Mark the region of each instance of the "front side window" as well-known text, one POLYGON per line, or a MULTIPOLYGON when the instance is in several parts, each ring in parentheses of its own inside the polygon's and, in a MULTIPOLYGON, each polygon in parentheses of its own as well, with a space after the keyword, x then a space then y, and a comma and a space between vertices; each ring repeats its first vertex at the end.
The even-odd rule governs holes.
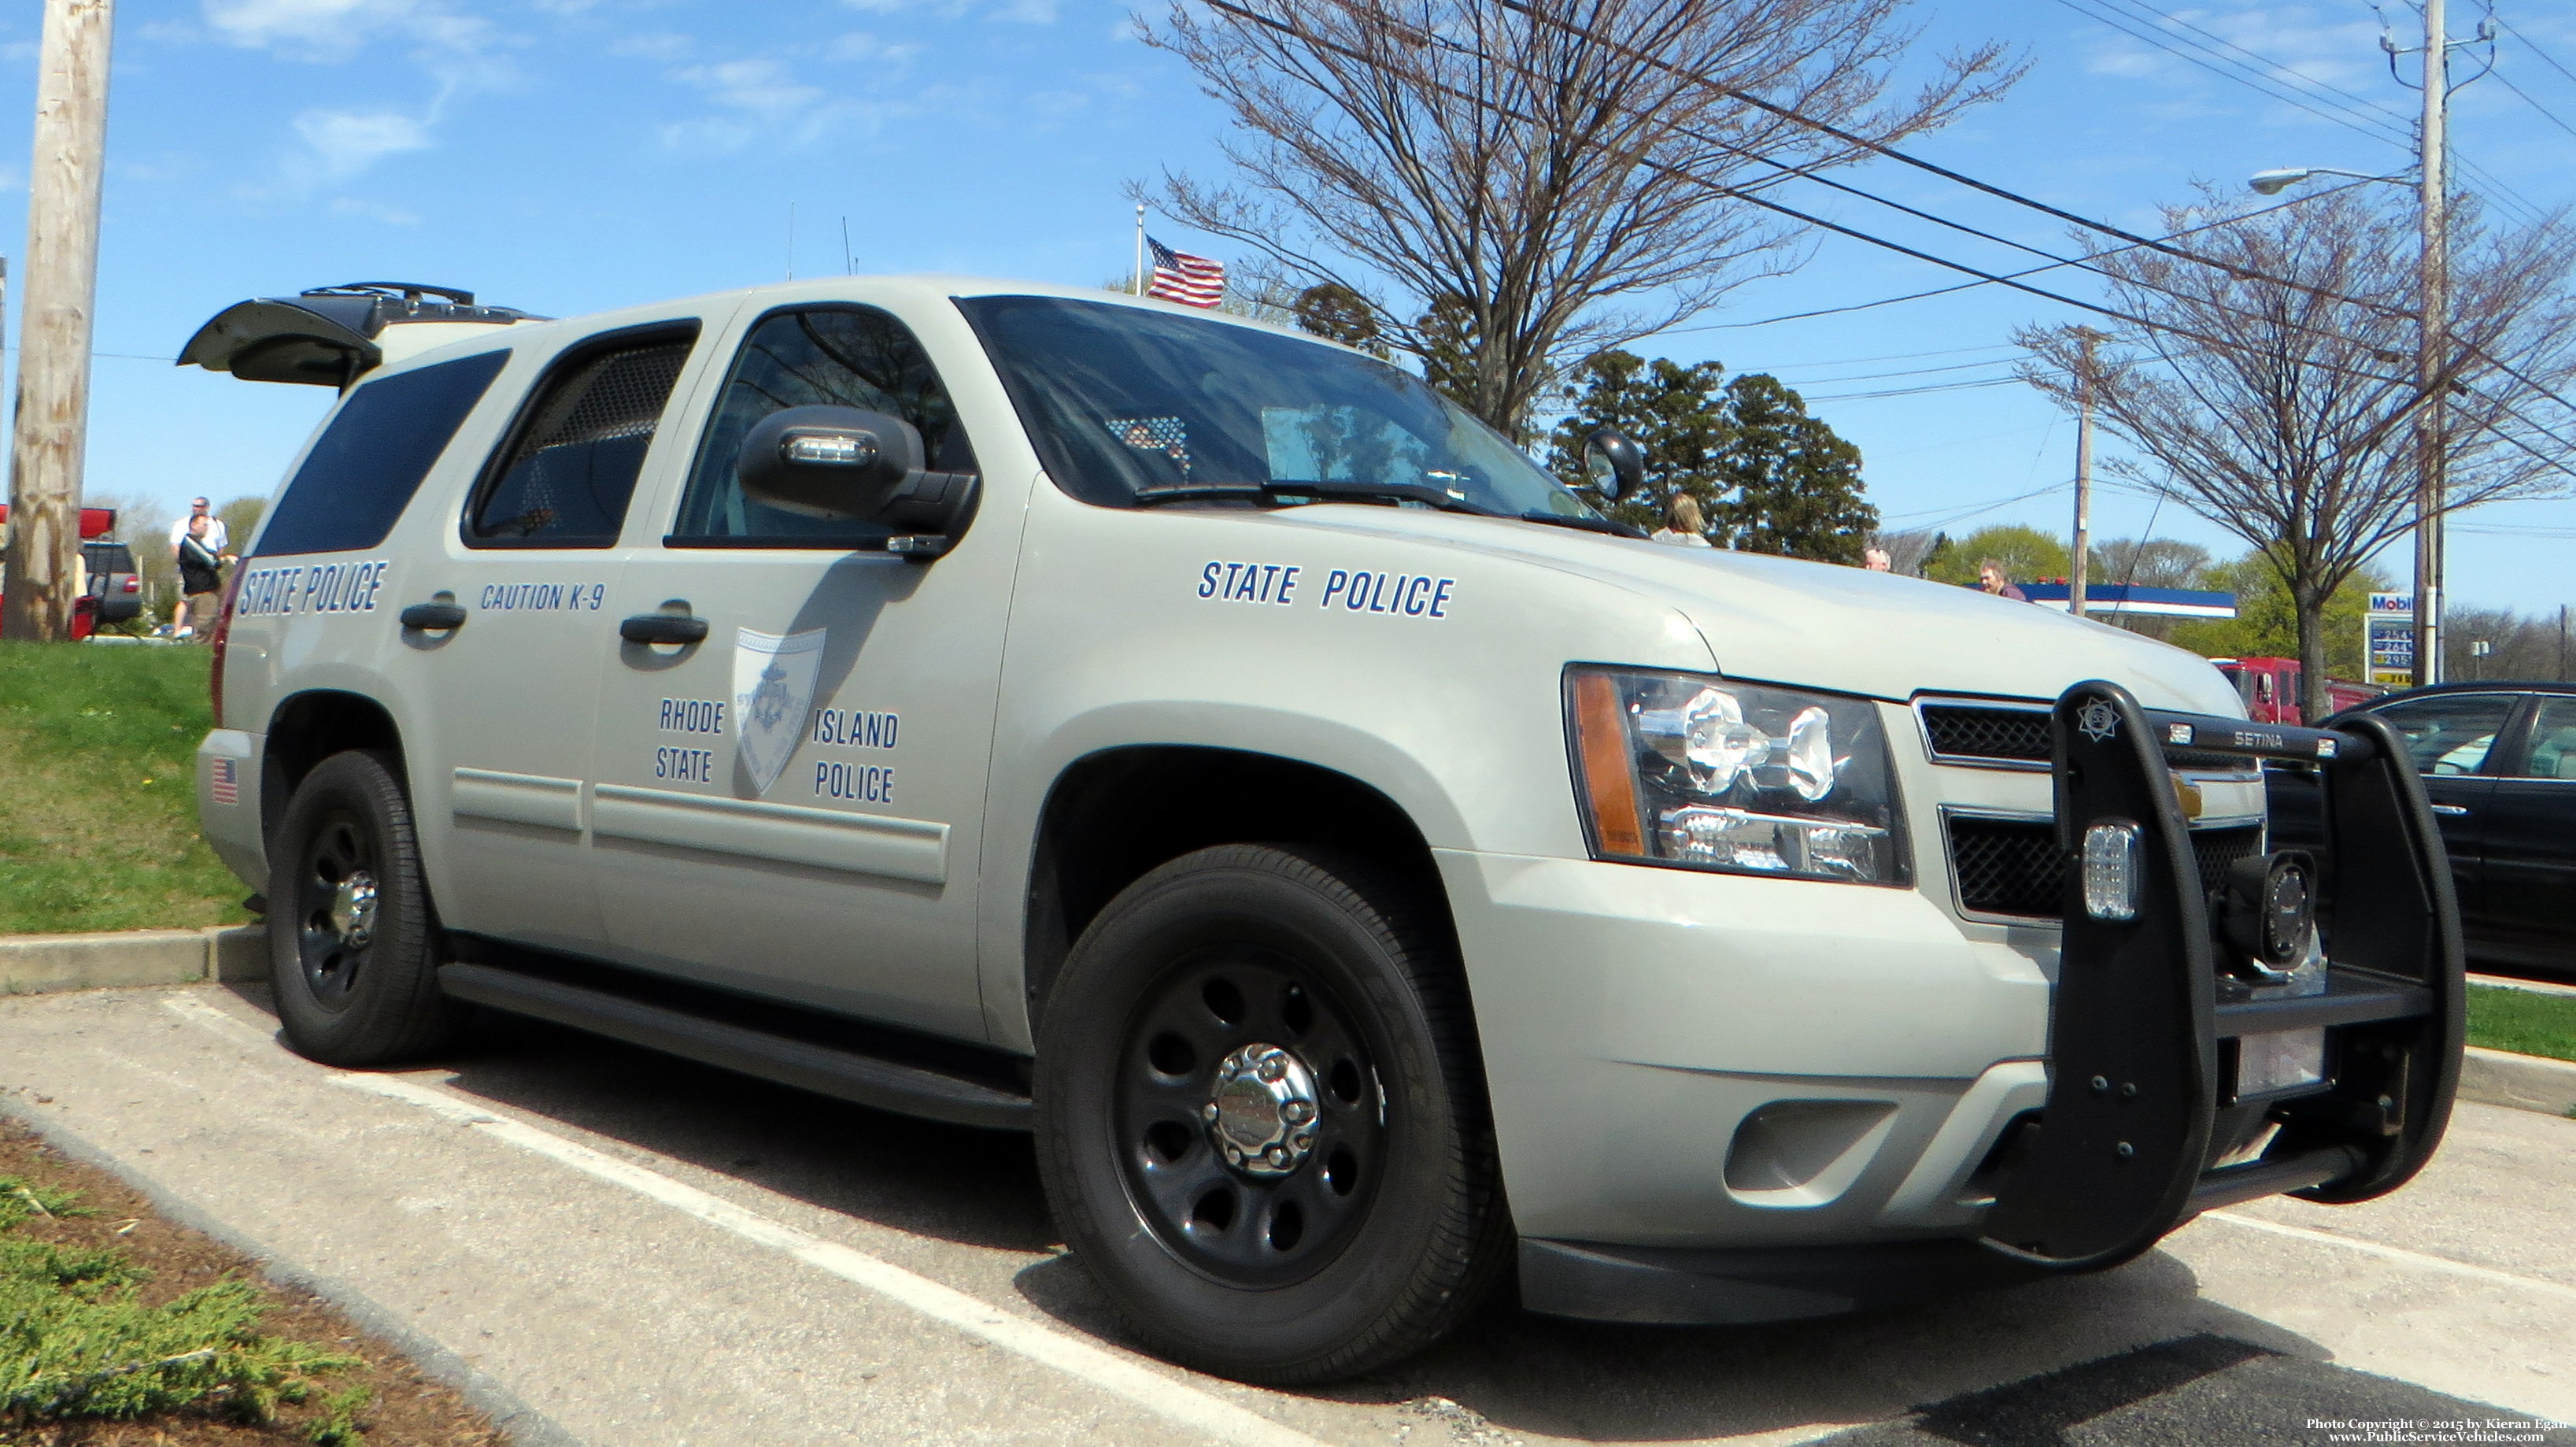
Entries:
POLYGON ((493 458, 467 520, 466 541, 470 546, 613 547, 652 439, 698 331, 694 321, 681 328, 658 328, 576 348, 550 368, 493 458))
POLYGON ((2406 701, 2375 711, 2398 730, 2419 772, 2428 776, 2472 775, 2480 771, 2512 712, 2515 700, 2509 695, 2435 695, 2406 701))
POLYGON ((740 452, 745 433, 772 413, 792 407, 829 404, 899 416, 920 431, 929 470, 968 474, 977 470, 974 454, 956 411, 925 350, 901 321, 873 308, 839 306, 786 311, 763 318, 746 338, 702 440, 670 544, 680 546, 802 546, 844 549, 882 541, 893 530, 879 523, 807 517, 744 497, 737 478, 740 452))
POLYGON ((460 426, 508 360, 509 350, 498 349, 361 383, 345 400, 308 454, 260 531, 255 554, 263 557, 368 550, 381 544, 460 426))
POLYGON ((1509 516, 1596 519, 1598 515, 1511 444, 1408 372, 1357 353, 1264 330, 1117 305, 1048 297, 999 296, 959 299, 1001 374, 1053 480, 1073 496, 1105 506, 1132 505, 1138 495, 1179 488, 1251 488, 1325 482, 1434 488, 1470 508, 1509 516))
POLYGON ((2529 764, 2523 772, 2526 776, 2551 779, 2576 780, 2576 697, 2555 696, 2541 699, 2533 727, 2529 764))

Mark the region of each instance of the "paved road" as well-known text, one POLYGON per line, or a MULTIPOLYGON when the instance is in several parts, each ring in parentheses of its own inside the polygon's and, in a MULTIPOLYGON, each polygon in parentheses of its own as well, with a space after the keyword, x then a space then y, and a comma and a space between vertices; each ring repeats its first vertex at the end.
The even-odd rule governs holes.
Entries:
POLYGON ((2407 1194, 2346 1211, 2271 1201, 2205 1217, 2126 1269, 1911 1310, 1761 1329, 1643 1330, 1552 1321, 1497 1307, 1427 1357, 1325 1392, 1277 1394, 1195 1376, 1132 1353, 1078 1268, 1057 1254, 1025 1140, 900 1120, 535 1025, 514 1026, 440 1068, 386 1076, 325 1071, 285 1052, 255 993, 208 987, 0 999, 0 1106, 150 1188, 168 1206, 333 1295, 506 1417, 525 1443, 707 1447, 842 1442, 1388 1444, 1712 1440, 1849 1444, 2327 1443, 2325 1422, 2576 1417, 2576 1122, 2464 1105, 2442 1158, 2407 1194))

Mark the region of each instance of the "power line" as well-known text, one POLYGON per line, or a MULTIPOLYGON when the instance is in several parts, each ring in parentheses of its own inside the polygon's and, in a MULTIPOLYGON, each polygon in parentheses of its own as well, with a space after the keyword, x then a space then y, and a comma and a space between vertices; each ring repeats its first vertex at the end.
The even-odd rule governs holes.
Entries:
MULTIPOLYGON (((1715 323, 1667 329, 1662 335, 1755 327, 1864 310, 1973 289, 1988 284, 1983 281, 1971 281, 1859 303, 1775 316, 1747 322, 1715 323)), ((2367 179, 2357 179, 2300 194, 2285 201, 2169 233, 2162 239, 2168 242, 2223 226, 2236 225, 2259 216, 2368 184, 2367 179)), ((2006 274, 2015 280, 2059 268, 2054 263, 2006 274)), ((2136 248, 2123 246, 2095 253, 2095 261, 2136 248)))
POLYGON ((2498 25, 2522 43, 2531 53, 2572 82, 2576 82, 2576 72, 2572 72, 2501 16, 2494 17, 2498 25))
POLYGON ((2568 122, 2562 119, 2500 72, 2489 72, 2495 79, 2542 116, 2572 136, 2576 136, 2576 126, 2570 126, 2568 122))
MULTIPOLYGON (((2333 114, 2310 101, 2319 99, 2270 78, 2243 64, 2186 41, 2179 44, 2159 34, 2150 26, 2094 0, 2057 0, 2062 6, 2225 79, 2246 85, 2319 118, 2398 144, 2410 143, 2412 135, 2399 126, 2365 117, 2339 105, 2333 114)), ((2280 69, 2275 63, 2263 59, 2262 64, 2280 69)), ((2173 18, 2151 11, 2169 22, 2173 18)))

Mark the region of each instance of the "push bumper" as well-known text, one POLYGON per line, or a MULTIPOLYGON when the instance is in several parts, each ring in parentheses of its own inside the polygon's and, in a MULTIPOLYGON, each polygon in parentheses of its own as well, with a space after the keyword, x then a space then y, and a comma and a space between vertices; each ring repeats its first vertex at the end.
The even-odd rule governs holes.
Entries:
POLYGON ((2094 680, 2067 690, 2053 709, 2055 818, 2066 867, 2062 955, 2051 1007, 2050 1088, 2042 1114, 2009 1147, 1982 1230, 1990 1249, 2055 1270, 2099 1269, 2139 1255, 2193 1212, 2282 1191, 2333 1204, 2368 1200, 2398 1188, 2431 1157, 2447 1125, 2461 1058, 2465 991, 2458 915, 2448 866, 2416 770, 2388 724, 2365 714, 2330 731, 2143 710, 2119 685, 2094 680), (2298 868, 2307 904, 2262 892, 2275 917, 2221 903, 2194 866, 2173 769, 2177 760, 2214 754, 2312 774, 2324 808, 2316 849, 2295 860, 2278 850, 2256 867, 2298 868), (2245 944, 2266 918, 2314 943, 2300 969, 2269 969, 2245 944), (2294 1050, 2320 1068, 2295 1072, 2287 1089, 2255 1068, 2255 1056, 2275 1047, 2294 1050), (2122 880, 2121 835, 2132 841, 2122 880))
MULTIPOLYGON (((1546 1314, 1645 1323, 1745 1323, 1837 1314, 2120 1263, 2147 1249, 2192 1213, 2283 1191, 2326 1203, 2365 1200, 2400 1187, 2439 1145, 2458 1073, 2464 995, 2456 904, 2422 787, 2394 734, 2371 718, 2328 732, 2143 710, 2118 686, 2091 682, 2068 691, 2055 708, 2055 810, 2066 869, 2063 948, 2047 999, 2043 1060, 2001 1062, 1957 1092, 1940 1132, 1919 1144, 1888 1139, 1883 1154, 1915 1160, 1904 1184, 1808 1212, 1787 1239, 1752 1236, 1718 1212, 1725 1241, 1656 1239, 1601 1205, 1539 1192, 1553 1220, 1520 1219, 1523 1304, 1546 1314), (2287 981, 2245 959, 2193 857, 2174 769, 2215 756, 2269 761, 2312 777, 2323 801, 2324 829, 2300 843, 2316 878, 2312 958, 2287 981), (2130 918, 2105 920, 2087 908, 2082 845, 2097 823, 2134 827, 2137 845, 2130 918), (2245 1041, 2306 1031, 2322 1041, 2322 1078, 2285 1091, 2239 1092, 2245 1041), (1611 1232, 1549 1230, 1573 1220, 1614 1222, 1611 1232)), ((1885 1094, 1898 1084, 1937 1089, 1937 1081, 1793 1080, 1737 1077, 1783 1095, 1885 1094)), ((1506 1174, 1513 1175, 1513 1129, 1504 1116, 1506 1174)))

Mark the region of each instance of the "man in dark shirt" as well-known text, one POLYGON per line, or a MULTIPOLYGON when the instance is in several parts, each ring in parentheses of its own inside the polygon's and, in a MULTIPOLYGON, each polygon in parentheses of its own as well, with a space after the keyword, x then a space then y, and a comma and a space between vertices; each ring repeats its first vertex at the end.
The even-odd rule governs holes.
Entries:
POLYGON ((2024 592, 2008 580, 2000 560, 1986 559, 1979 564, 1979 585, 1982 590, 1990 594, 2018 601, 2029 601, 2024 592))

